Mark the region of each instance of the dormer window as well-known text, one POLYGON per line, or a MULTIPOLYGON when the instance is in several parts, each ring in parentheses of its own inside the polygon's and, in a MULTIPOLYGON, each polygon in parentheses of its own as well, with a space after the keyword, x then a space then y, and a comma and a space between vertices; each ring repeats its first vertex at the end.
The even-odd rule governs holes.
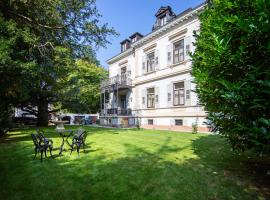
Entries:
POLYGON ((136 41, 136 37, 132 38, 132 43, 135 43, 136 41))
POLYGON ((122 44, 122 52, 126 51, 127 47, 126 49, 126 44, 122 44))
POLYGON ((155 30, 163 26, 176 17, 176 16, 173 12, 170 6, 166 6, 168 7, 161 7, 155 15, 156 17, 156 22, 153 27, 153 30, 155 30))
POLYGON ((160 18, 160 26, 162 26, 166 24, 166 16, 164 16, 160 18))
POLYGON ((130 40, 127 39, 121 42, 121 52, 123 52, 130 48, 130 40))
POLYGON ((143 35, 137 32, 135 33, 134 34, 130 36, 131 43, 135 43, 136 42, 143 37, 143 35))

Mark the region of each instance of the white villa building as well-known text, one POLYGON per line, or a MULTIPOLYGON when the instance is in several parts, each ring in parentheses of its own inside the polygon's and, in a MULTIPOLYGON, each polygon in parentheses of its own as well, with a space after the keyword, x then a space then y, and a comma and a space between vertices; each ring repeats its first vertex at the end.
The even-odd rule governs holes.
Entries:
POLYGON ((136 126, 139 123, 141 127, 155 129, 184 130, 192 130, 192 124, 197 122, 199 131, 209 131, 204 123, 206 115, 203 108, 199 103, 196 93, 194 93, 195 85, 192 81, 191 70, 191 64, 189 52, 194 52, 194 47, 192 43, 195 39, 193 35, 193 31, 198 31, 200 27, 200 23, 198 19, 198 15, 204 8, 205 4, 201 4, 195 8, 186 10, 176 16, 170 7, 161 7, 156 14, 156 21, 150 33, 144 36, 139 33, 135 33, 121 43, 121 53, 108 60, 109 68, 109 80, 101 83, 101 108, 100 123, 103 125, 122 127, 136 126))

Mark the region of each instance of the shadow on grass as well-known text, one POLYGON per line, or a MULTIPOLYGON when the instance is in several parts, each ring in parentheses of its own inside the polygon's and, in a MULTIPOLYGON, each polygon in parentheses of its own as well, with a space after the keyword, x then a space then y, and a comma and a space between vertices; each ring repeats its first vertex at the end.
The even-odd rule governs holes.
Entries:
MULTIPOLYGON (((75 151, 74 155, 70 156, 66 152, 64 156, 53 159, 47 159, 42 163, 36 160, 32 160, 33 151, 30 143, 10 143, 11 146, 6 145, 1 149, 0 158, 0 195, 6 199, 102 199, 106 200, 115 199, 153 200, 186 199, 202 200, 235 199, 268 199, 268 183, 262 182, 259 188, 256 182, 256 174, 252 174, 248 169, 243 170, 248 159, 244 156, 236 154, 232 155, 227 145, 217 135, 211 135, 199 137, 192 141, 191 145, 184 145, 180 147, 172 146, 173 136, 168 135, 165 140, 161 141, 156 149, 151 151, 131 142, 127 142, 123 145, 125 156, 110 156, 110 152, 105 152, 93 145, 89 145, 85 153, 81 152, 79 157, 75 151), (193 151, 193 157, 186 158, 178 155, 187 150, 193 151)), ((103 133, 103 129, 90 129, 96 134, 103 133)), ((106 133, 110 134, 116 132, 115 130, 106 129, 106 133)))
POLYGON ((246 152, 244 153, 231 151, 229 145, 224 142, 224 140, 220 140, 220 135, 211 135, 206 137, 202 137, 199 139, 193 141, 193 146, 194 152, 199 156, 200 160, 200 164, 211 166, 214 169, 219 173, 221 173, 225 176, 228 177, 233 181, 239 181, 240 184, 248 184, 252 185, 253 190, 262 192, 262 193, 269 198, 265 199, 270 199, 270 162, 269 158, 261 158, 255 155, 251 152, 246 152))
MULTIPOLYGON (((31 128, 26 128, 22 130, 14 130, 0 137, 0 144, 3 143, 21 142, 24 141, 32 141, 31 136, 32 133, 36 133, 36 131, 37 127, 29 127, 31 128)), ((47 127, 39 128, 39 129, 44 131, 45 138, 46 137, 52 139, 56 138, 58 139, 60 138, 61 139, 60 135, 55 130, 55 126, 49 126, 51 127, 47 127)), ((88 127, 86 126, 82 128, 84 128, 86 129, 89 135, 93 133, 99 133, 104 132, 104 129, 95 127, 88 127)), ((81 127, 82 126, 66 126, 66 130, 75 130, 81 127)), ((112 129, 111 129, 107 130, 105 130, 109 133, 110 133, 119 134, 114 132, 116 131, 112 129)))

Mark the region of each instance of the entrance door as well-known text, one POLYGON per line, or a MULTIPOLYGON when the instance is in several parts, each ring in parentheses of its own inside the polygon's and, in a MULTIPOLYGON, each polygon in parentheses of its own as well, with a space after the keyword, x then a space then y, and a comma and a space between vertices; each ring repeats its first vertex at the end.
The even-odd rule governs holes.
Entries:
POLYGON ((126 95, 121 95, 120 98, 120 106, 121 110, 125 110, 127 108, 126 101, 126 95))

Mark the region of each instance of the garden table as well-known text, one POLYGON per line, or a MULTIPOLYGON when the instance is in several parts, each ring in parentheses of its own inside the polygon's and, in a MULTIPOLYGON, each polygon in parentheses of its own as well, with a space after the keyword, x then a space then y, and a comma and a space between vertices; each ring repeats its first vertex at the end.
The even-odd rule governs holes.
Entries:
POLYGON ((65 149, 64 148, 64 144, 66 143, 70 148, 71 146, 72 145, 68 142, 68 138, 73 134, 73 131, 71 130, 61 130, 63 131, 58 131, 59 134, 62 138, 62 142, 60 148, 59 155, 62 155, 62 153, 65 149))

